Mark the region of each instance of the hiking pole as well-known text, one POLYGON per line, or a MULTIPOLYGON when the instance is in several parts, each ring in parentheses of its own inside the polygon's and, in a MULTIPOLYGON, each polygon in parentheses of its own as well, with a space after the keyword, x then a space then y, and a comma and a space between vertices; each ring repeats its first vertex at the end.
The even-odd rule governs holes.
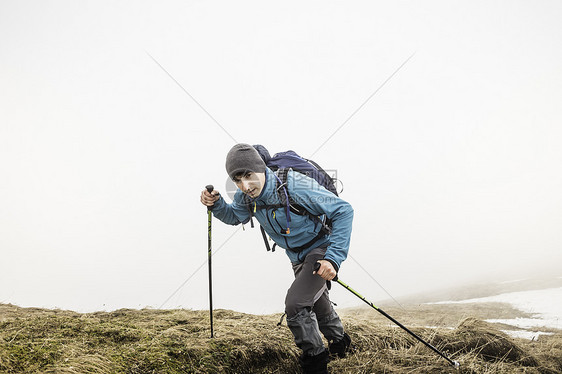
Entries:
MULTIPOLYGON (((209 306, 210 318, 211 338, 214 338, 213 321, 213 309, 212 286, 212 265, 211 261, 212 253, 212 214, 211 207, 207 207, 208 221, 208 264, 209 286, 209 306)), ((213 185, 208 185, 204 188, 211 194, 214 189, 213 185)))
MULTIPOLYGON (((432 345, 424 340, 392 317, 369 301, 364 297, 356 291, 339 279, 337 275, 332 281, 335 281, 359 298, 367 304, 390 320, 398 326, 407 332, 443 358, 448 361, 451 365, 457 369, 459 369, 460 365, 457 361, 452 360, 432 345)), ((320 263, 316 263, 314 269, 316 272, 320 267, 320 263)))

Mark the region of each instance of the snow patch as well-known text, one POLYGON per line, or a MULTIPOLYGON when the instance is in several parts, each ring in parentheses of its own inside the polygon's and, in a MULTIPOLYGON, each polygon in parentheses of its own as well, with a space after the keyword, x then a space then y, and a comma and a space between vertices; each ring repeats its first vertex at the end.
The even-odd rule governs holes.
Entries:
POLYGON ((437 329, 454 330, 455 328, 454 327, 442 326, 424 326, 425 328, 436 329, 437 329))
POLYGON ((519 330, 500 330, 503 332, 514 338, 519 338, 531 340, 536 340, 538 339, 540 335, 554 335, 554 333, 548 332, 535 331, 519 330))
POLYGON ((504 323, 510 325, 523 328, 544 327, 562 329, 562 287, 538 290, 513 292, 487 297, 470 299, 458 301, 446 301, 431 303, 428 304, 456 304, 479 303, 496 302, 507 303, 524 312, 532 314, 532 318, 501 319, 491 319, 486 321, 493 322, 504 323))
POLYGON ((512 280, 500 282, 499 284, 507 284, 516 283, 528 280, 528 278, 524 278, 522 279, 512 280))

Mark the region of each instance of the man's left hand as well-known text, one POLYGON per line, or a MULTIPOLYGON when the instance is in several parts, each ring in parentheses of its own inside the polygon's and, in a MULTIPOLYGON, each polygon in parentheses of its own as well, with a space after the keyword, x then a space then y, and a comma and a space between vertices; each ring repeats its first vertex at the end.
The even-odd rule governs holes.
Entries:
POLYGON ((316 262, 320 264, 320 268, 312 273, 318 275, 322 278, 328 281, 332 280, 337 274, 337 273, 333 266, 329 261, 325 260, 319 260, 316 262))

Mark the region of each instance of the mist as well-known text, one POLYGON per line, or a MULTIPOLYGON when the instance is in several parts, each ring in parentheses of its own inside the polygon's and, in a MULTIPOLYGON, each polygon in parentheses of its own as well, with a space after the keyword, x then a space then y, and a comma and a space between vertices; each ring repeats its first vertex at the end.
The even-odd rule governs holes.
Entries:
MULTIPOLYGON (((562 5, 558 2, 354 2, 285 2, 279 5, 260 2, 139 2, 3 1, 0 8, 0 303, 87 311, 151 307, 201 309, 208 307, 207 272, 207 216, 198 196, 207 183, 224 193, 227 189, 224 156, 235 142, 265 145, 272 153, 291 149, 335 172, 343 187, 342 195, 356 210, 349 259, 341 266, 340 277, 373 301, 482 282, 560 274, 562 209, 562 115, 560 104, 562 97, 562 5)), ((266 252, 258 229, 231 227, 213 220, 214 307, 253 313, 280 312, 293 274, 284 251, 266 252)), ((354 306, 361 302, 334 287, 331 298, 341 306, 354 306)))

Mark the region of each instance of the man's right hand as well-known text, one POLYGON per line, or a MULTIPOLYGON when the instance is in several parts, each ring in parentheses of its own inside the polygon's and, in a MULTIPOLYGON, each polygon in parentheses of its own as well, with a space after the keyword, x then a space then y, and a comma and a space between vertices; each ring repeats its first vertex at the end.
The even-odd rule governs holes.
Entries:
POLYGON ((202 204, 208 207, 213 206, 216 201, 220 198, 220 194, 218 191, 214 190, 210 194, 207 190, 203 190, 201 194, 201 198, 200 199, 202 204))

